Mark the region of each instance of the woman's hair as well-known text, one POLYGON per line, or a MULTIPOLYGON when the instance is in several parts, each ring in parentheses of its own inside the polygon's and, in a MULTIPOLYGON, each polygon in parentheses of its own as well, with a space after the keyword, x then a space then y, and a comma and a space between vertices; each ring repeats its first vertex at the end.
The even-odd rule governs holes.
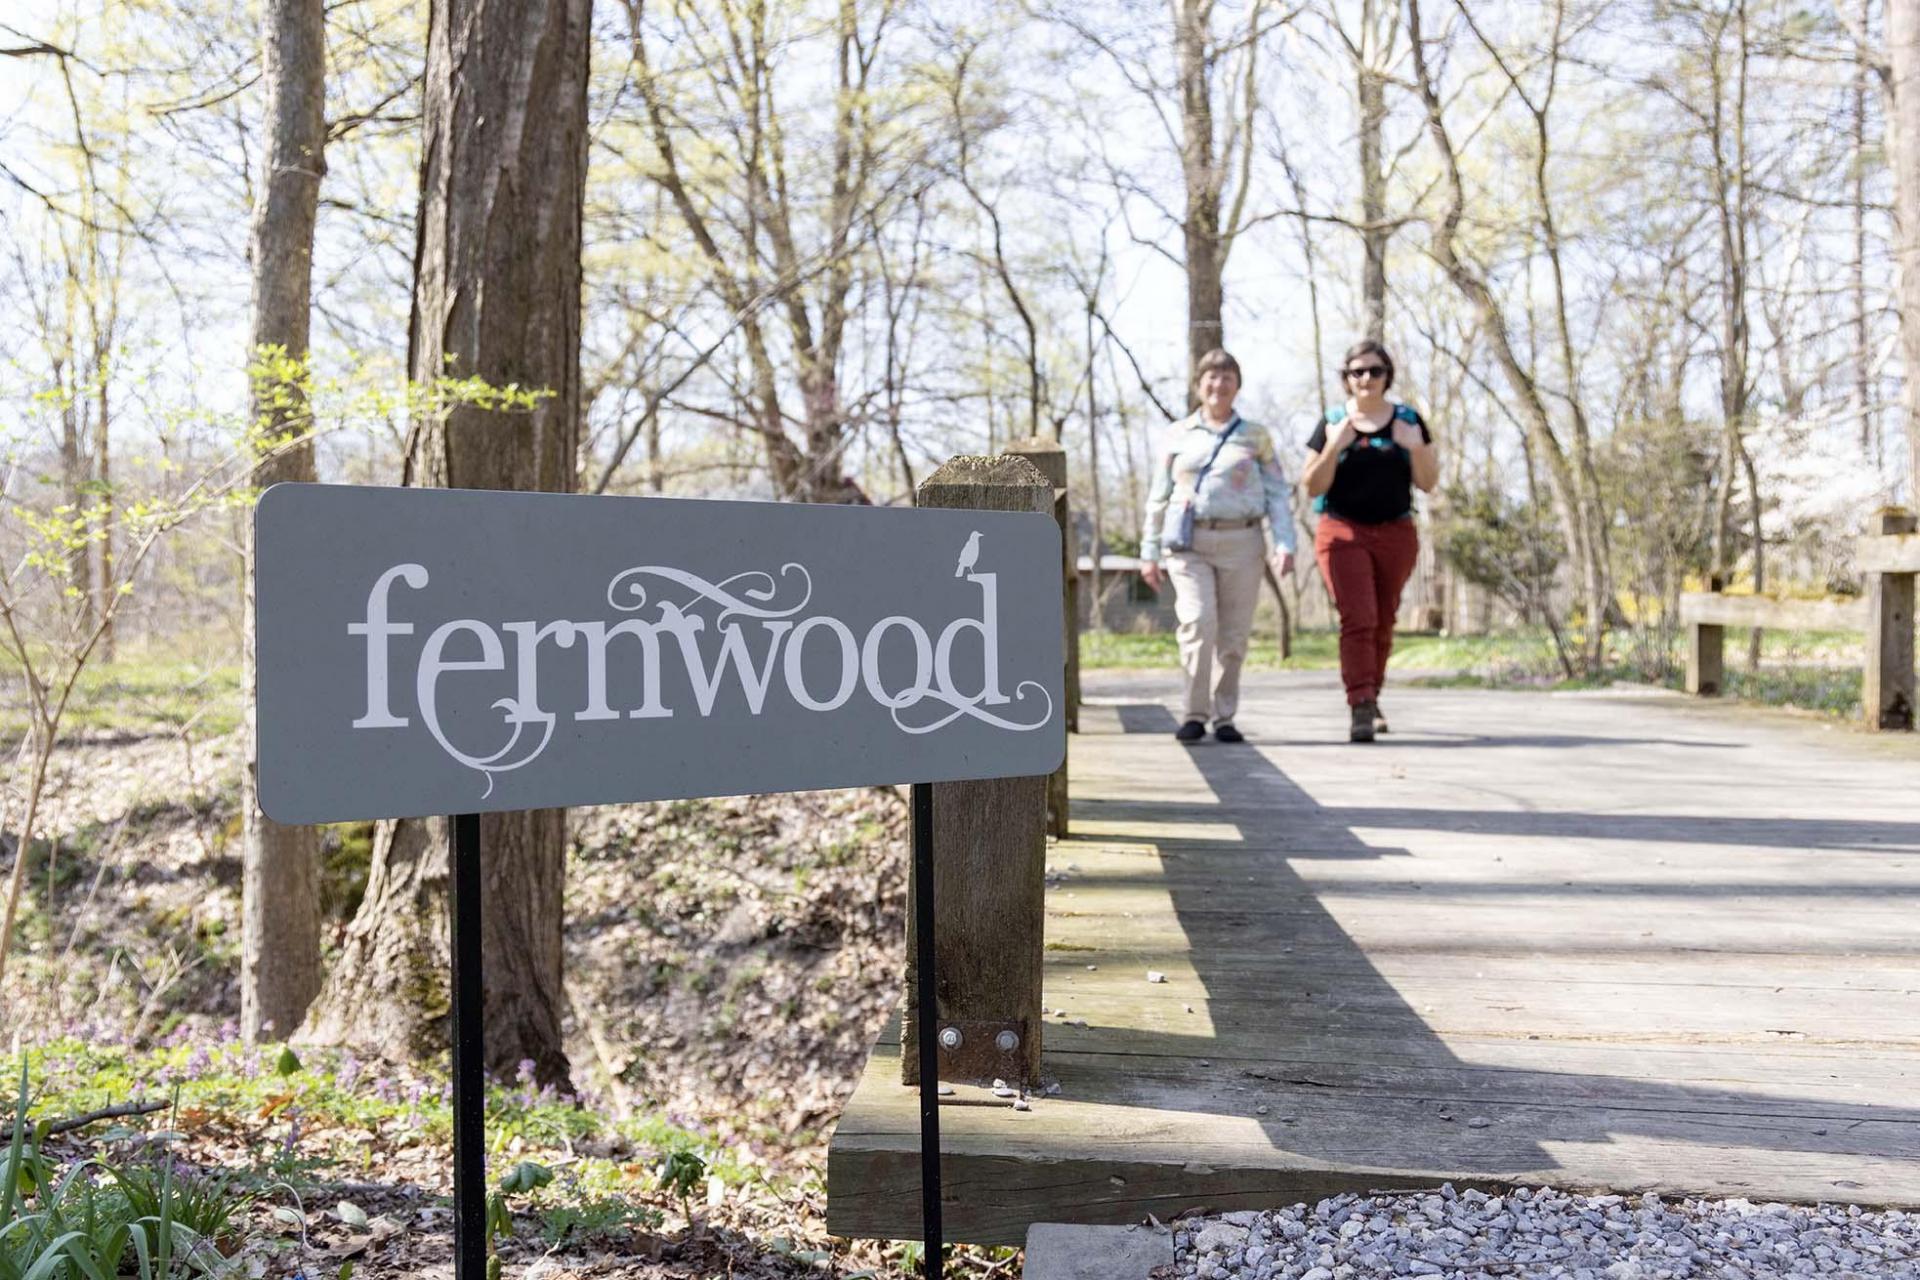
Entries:
POLYGON ((1384 390, 1392 387, 1395 376, 1395 364, 1390 354, 1381 342, 1368 338, 1353 344, 1348 350, 1341 362, 1341 378, 1344 386, 1345 371, 1357 357, 1368 355, 1377 356, 1386 369, 1384 390))
POLYGON ((1214 348, 1202 356, 1195 366, 1193 380, 1197 387, 1201 377, 1209 372, 1218 371, 1232 372, 1238 384, 1244 385, 1244 378, 1238 361, 1223 348, 1214 348))

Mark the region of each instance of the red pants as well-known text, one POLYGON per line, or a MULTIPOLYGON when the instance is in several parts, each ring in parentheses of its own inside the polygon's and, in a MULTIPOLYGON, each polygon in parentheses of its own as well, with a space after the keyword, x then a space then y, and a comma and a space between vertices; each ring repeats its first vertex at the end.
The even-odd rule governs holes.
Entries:
POLYGON ((1340 617, 1339 657, 1348 702, 1351 706, 1376 700, 1385 677, 1401 593, 1416 564, 1419 537, 1411 517, 1382 524, 1355 523, 1330 514, 1322 514, 1315 532, 1315 555, 1340 617))

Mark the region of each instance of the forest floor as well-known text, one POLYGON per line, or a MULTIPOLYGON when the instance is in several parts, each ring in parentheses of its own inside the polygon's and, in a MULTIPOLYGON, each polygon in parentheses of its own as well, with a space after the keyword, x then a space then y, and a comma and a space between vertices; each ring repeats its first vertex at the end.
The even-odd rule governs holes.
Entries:
MULTIPOLYGON (((826 1139, 897 996, 902 966, 906 804, 891 788, 601 808, 575 812, 567 889, 567 1034, 575 1097, 522 1079, 496 1082, 489 1098, 490 1184, 526 1163, 502 1255, 506 1276, 891 1277, 912 1274, 919 1247, 833 1240, 824 1234, 826 1139)), ((238 1222, 246 1274, 405 1277, 451 1274, 450 1125, 445 1073, 300 1046, 243 1046, 236 1042, 240 856, 236 734, 118 731, 94 724, 56 757, 47 840, 30 848, 19 940, 7 978, 0 1070, 15 1085, 25 1057, 35 1120, 72 1116, 131 1099, 164 1106, 48 1141, 49 1153, 137 1160, 167 1150, 188 1169, 254 1197, 238 1222)), ((345 927, 365 873, 367 827, 328 828, 326 883, 330 929, 345 927)), ((1015 1251, 957 1250, 951 1273, 976 1277, 1017 1275, 1015 1251)))

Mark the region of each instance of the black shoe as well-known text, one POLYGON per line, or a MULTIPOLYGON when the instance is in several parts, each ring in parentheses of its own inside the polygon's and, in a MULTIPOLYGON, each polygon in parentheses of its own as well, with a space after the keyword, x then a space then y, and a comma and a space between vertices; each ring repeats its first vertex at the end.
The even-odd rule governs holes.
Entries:
POLYGON ((1350 742, 1359 743, 1373 742, 1376 733, 1375 723, 1377 716, 1377 706, 1372 701, 1351 706, 1350 742))
POLYGON ((1217 742, 1224 744, 1238 744, 1245 741, 1245 737, 1231 722, 1216 725, 1214 735, 1217 742))
POLYGON ((1376 701, 1373 708, 1374 728, 1376 734, 1385 734, 1389 732, 1389 725, 1382 709, 1376 701))
POLYGON ((1176 731, 1174 735, 1178 741, 1185 743, 1196 742, 1204 738, 1206 731, 1205 721, 1190 719, 1183 723, 1176 731))

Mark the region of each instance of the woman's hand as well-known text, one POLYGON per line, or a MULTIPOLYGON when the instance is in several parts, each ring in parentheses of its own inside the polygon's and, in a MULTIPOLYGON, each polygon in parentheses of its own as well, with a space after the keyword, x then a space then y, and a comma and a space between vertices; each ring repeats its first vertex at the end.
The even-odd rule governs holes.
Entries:
POLYGON ((1425 438, 1419 424, 1396 421, 1393 427, 1393 441, 1407 451, 1411 465, 1411 478, 1414 486, 1425 492, 1433 492, 1439 482, 1439 467, 1437 453, 1431 442, 1425 438))
POLYGON ((1356 440, 1358 434, 1354 418, 1350 413, 1330 435, 1324 448, 1312 457, 1303 472, 1302 481, 1309 496, 1317 498, 1330 490, 1342 452, 1356 440))
POLYGON ((1286 579, 1291 575, 1295 561, 1294 552, 1277 547, 1270 551, 1268 559, 1269 567, 1276 579, 1286 579))
POLYGON ((1164 575, 1160 565, 1154 561, 1146 561, 1141 566, 1141 577, 1148 587, 1157 594, 1162 584, 1164 575))

